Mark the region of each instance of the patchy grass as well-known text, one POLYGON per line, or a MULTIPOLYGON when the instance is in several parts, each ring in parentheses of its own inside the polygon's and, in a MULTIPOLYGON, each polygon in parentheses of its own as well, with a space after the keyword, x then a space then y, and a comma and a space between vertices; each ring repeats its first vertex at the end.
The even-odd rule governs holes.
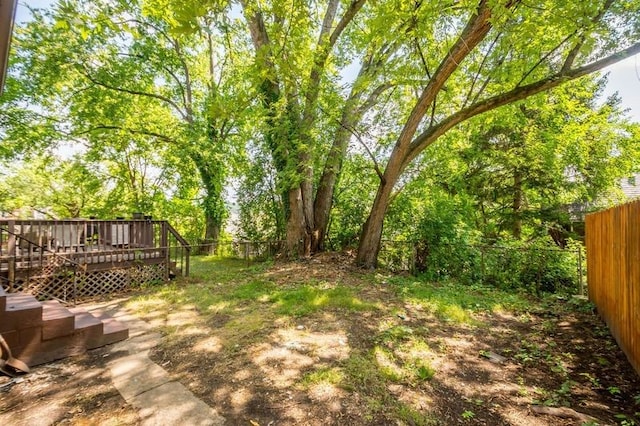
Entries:
POLYGON ((377 308, 374 304, 365 302, 356 296, 351 288, 340 286, 330 289, 323 289, 307 285, 293 289, 283 290, 275 293, 271 298, 277 306, 277 313, 297 317, 308 315, 323 309, 335 309, 351 311, 358 311, 371 310, 377 308))
MULTIPOLYGON (((552 296, 540 299, 485 287, 426 282, 418 278, 367 272, 351 266, 349 258, 335 253, 297 262, 249 265, 242 261, 197 256, 192 262, 192 276, 159 286, 149 286, 124 305, 163 334, 162 343, 151 352, 151 359, 227 419, 229 425, 265 424, 294 425, 435 425, 468 424, 551 426, 566 425, 568 420, 533 414, 531 404, 568 407, 598 419, 597 424, 625 425, 640 424, 640 381, 591 305, 578 299, 552 296), (496 354, 505 358, 500 365, 491 361, 496 354)), ((32 377, 0 397, 0 424, 15 424, 16 414, 38 412, 52 423, 86 424, 90 420, 116 419, 115 424, 137 424, 136 412, 120 398, 103 366, 115 359, 96 349, 85 358, 85 364, 69 368, 78 360, 70 359, 60 374, 43 366, 34 368, 32 377), (57 416, 41 410, 48 406, 62 407, 57 416), (92 379, 78 373, 93 368, 92 379)))
POLYGON ((280 287, 269 280, 254 278, 267 267, 263 265, 247 266, 245 262, 217 258, 211 256, 194 258, 191 276, 188 281, 189 285, 181 285, 174 283, 164 286, 151 294, 147 294, 136 297, 129 303, 130 307, 144 314, 154 311, 168 310, 172 306, 184 304, 193 304, 201 311, 214 314, 230 312, 241 304, 256 301, 269 305, 275 314, 294 317, 302 317, 323 310, 365 311, 377 309, 379 305, 363 301, 352 288, 340 285, 327 288, 327 283, 311 279, 307 282, 293 287, 280 287), (229 273, 237 269, 237 274, 229 273))
POLYGON ((413 277, 393 277, 387 281, 392 287, 398 296, 408 302, 419 306, 443 321, 459 324, 479 325, 473 314, 480 313, 527 312, 532 308, 531 296, 523 294, 503 291, 495 288, 483 286, 466 286, 452 282, 440 283, 436 284, 420 280, 413 277))
POLYGON ((232 424, 265 423, 275 420, 280 424, 390 424, 425 425, 457 423, 559 425, 563 420, 535 417, 528 408, 533 403, 557 406, 570 406, 613 424, 615 413, 633 419, 636 411, 622 409, 625 400, 640 394, 640 386, 617 373, 624 361, 607 331, 593 315, 590 304, 568 298, 549 297, 542 299, 482 286, 465 286, 453 282, 431 283, 411 276, 390 276, 362 271, 339 263, 305 262, 248 265, 244 262, 197 256, 192 263, 192 276, 133 297, 128 306, 156 325, 167 337, 153 356, 176 367, 173 373, 178 380, 190 383, 190 389, 212 406, 220 407, 232 424), (493 365, 487 356, 492 351, 506 358, 506 365, 493 365), (188 312, 192 305, 198 319, 186 315, 185 323, 176 323, 180 312, 188 312), (599 411, 598 407, 613 407, 613 414, 599 411))
POLYGON ((334 385, 341 385, 345 378, 345 376, 341 368, 333 367, 323 367, 305 374, 299 384, 306 390, 312 386, 325 384, 334 385))

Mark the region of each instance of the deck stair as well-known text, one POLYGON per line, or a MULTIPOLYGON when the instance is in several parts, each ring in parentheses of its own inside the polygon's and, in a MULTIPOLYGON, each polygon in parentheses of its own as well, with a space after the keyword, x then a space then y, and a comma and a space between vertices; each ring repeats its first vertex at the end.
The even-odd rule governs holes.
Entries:
POLYGON ((6 293, 0 286, 0 332, 8 344, 14 357, 32 366, 83 353, 87 350, 113 343, 128 338, 128 328, 118 321, 103 314, 95 315, 81 308, 67 308, 55 300, 40 302, 32 295, 21 293, 6 293))

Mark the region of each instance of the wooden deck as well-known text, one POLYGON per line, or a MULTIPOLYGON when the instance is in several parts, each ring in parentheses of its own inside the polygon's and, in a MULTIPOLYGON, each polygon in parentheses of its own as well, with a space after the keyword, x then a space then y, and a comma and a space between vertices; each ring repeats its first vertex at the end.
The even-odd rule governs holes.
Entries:
MULTIPOLYGON (((130 275, 135 271, 147 269, 153 272, 142 275, 150 280, 166 279, 177 274, 188 275, 190 246, 166 221, 142 220, 62 220, 58 221, 40 220, 0 220, 0 284, 9 291, 15 290, 20 291, 36 288, 47 296, 72 293, 75 298, 78 294, 77 282, 80 275, 84 283, 91 282, 92 286, 108 289, 115 286, 105 282, 103 287, 100 280, 116 280, 119 288, 130 279, 121 277, 113 278, 114 274, 102 274, 103 279, 96 278, 98 272, 123 271, 130 275), (54 291, 41 289, 45 286, 56 287, 54 291), (55 284, 43 284, 44 280, 55 284)), ((100 294, 100 290, 93 289, 89 295, 100 294)), ((141 280, 139 273, 135 279, 141 280)))

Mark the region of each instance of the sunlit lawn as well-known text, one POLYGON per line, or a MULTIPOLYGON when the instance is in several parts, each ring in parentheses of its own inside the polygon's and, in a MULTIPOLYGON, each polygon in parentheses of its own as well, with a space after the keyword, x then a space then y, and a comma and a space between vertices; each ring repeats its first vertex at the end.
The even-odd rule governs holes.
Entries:
MULTIPOLYGON (((350 266, 306 262, 274 263, 270 262, 249 264, 245 261, 212 257, 193 257, 190 277, 147 289, 129 301, 128 306, 153 323, 166 335, 161 349, 162 359, 180 366, 173 373, 193 383, 193 389, 205 399, 210 397, 211 383, 231 389, 249 381, 253 390, 245 390, 247 400, 258 406, 270 398, 291 397, 291 392, 315 403, 306 408, 319 415, 331 412, 329 401, 339 400, 344 411, 351 404, 358 407, 356 423, 395 422, 402 424, 442 424, 443 407, 434 404, 442 384, 450 380, 444 372, 454 368, 475 370, 484 365, 481 356, 496 348, 488 346, 485 338, 494 337, 492 345, 505 343, 502 354, 527 367, 534 365, 550 372, 549 390, 537 382, 528 384, 521 377, 520 391, 530 403, 542 395, 551 405, 566 401, 566 386, 555 389, 557 383, 577 384, 578 380, 568 378, 570 362, 576 362, 567 349, 544 346, 546 335, 556 323, 536 320, 538 325, 531 325, 532 335, 527 339, 503 324, 529 324, 537 314, 563 315, 580 309, 589 310, 591 306, 575 300, 558 301, 554 296, 539 299, 523 293, 507 292, 484 286, 465 286, 453 282, 430 283, 415 277, 362 271, 350 266), (212 368, 194 378, 191 373, 198 365, 224 362, 230 376, 243 378, 229 382, 212 368), (452 366, 452 357, 466 357, 461 366, 452 366), (318 392, 328 392, 328 399, 315 401, 318 392), (263 377, 257 390, 255 377, 263 377), (530 358, 537 363, 526 364, 530 358)), ((457 409, 460 422, 484 417, 490 423, 492 414, 461 396, 462 401, 457 409)), ((207 402, 218 405, 221 399, 233 405, 234 393, 230 391, 207 402)), ((247 401, 235 407, 234 414, 247 413, 247 401)), ((295 418, 297 411, 283 410, 281 418, 295 418)), ((458 391, 462 395, 470 389, 463 380, 458 391)), ((485 375, 500 370, 489 363, 485 375)))

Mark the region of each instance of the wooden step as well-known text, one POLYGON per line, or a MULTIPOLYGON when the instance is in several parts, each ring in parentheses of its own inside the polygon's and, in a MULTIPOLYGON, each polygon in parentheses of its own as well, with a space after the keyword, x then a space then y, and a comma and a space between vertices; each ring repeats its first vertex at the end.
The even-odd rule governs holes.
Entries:
POLYGON ((71 308, 70 311, 75 315, 74 334, 80 336, 80 338, 84 343, 87 349, 89 349, 101 346, 100 341, 104 333, 104 326, 103 322, 82 308, 71 308))
POLYGON ((74 333, 68 335, 32 343, 15 349, 12 348, 15 357, 26 363, 30 366, 46 363, 71 356, 79 355, 85 353, 87 348, 86 346, 84 333, 74 333))
POLYGON ((103 335, 101 339, 101 344, 96 347, 114 343, 129 338, 129 330, 127 326, 121 322, 104 313, 98 312, 93 313, 103 324, 103 335))
POLYGON ((54 300, 42 302, 43 308, 43 312, 42 317, 43 321, 42 330, 42 340, 48 340, 59 337, 68 335, 74 333, 75 315, 60 303, 54 300))
POLYGON ((1 333, 12 352, 14 356, 23 348, 39 344, 42 339, 42 327, 32 327, 19 330, 6 331, 1 333))
POLYGON ((23 293, 11 293, 6 295, 6 305, 4 311, 2 311, 2 321, 0 321, 0 332, 5 332, 37 327, 42 325, 42 305, 34 296, 23 293))
POLYGON ((0 286, 0 332, 9 345, 15 357, 32 366, 83 353, 88 350, 128 338, 128 327, 105 314, 99 313, 95 316, 81 308, 67 308, 56 301, 39 302, 34 296, 23 293, 6 293, 0 286))
POLYGON ((67 310, 71 313, 73 322, 72 331, 70 334, 54 337, 47 340, 32 341, 25 345, 21 345, 15 349, 16 357, 31 366, 49 362, 60 359, 85 353, 87 349, 97 347, 103 334, 103 324, 101 320, 96 318, 85 310, 80 308, 71 308, 67 310))

